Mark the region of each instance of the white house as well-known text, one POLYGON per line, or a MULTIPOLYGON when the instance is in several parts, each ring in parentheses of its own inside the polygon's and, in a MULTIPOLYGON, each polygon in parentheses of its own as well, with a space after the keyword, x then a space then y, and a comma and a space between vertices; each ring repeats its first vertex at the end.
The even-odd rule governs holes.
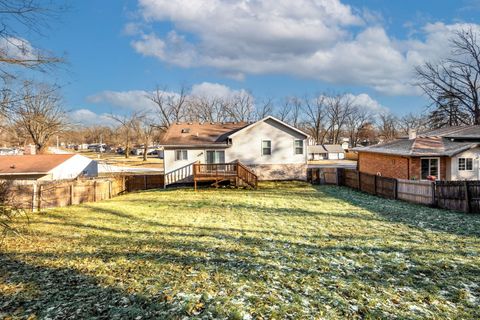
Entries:
POLYGON ((17 180, 45 181, 62 180, 68 180, 77 178, 81 176, 90 177, 94 177, 98 175, 98 166, 96 161, 84 156, 76 154, 45 154, 41 155, 28 155, 6 156, 0 157, 0 179, 17 180))
POLYGON ((214 164, 239 162, 251 169, 257 176, 259 180, 290 180, 295 179, 306 180, 307 151, 306 147, 308 135, 301 131, 273 117, 269 116, 254 123, 178 123, 170 126, 163 138, 162 144, 164 151, 164 168, 167 183, 174 183, 186 179, 192 175, 191 167, 195 163, 214 164), (177 177, 171 181, 167 178, 173 176, 177 177))
POLYGON ((307 147, 308 151, 308 160, 341 160, 345 159, 345 151, 341 145, 311 145, 307 147))

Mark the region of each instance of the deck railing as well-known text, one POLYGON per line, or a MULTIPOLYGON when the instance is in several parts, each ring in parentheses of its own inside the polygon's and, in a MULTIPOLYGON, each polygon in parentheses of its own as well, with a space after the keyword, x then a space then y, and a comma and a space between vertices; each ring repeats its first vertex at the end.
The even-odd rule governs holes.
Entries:
POLYGON ((238 178, 248 185, 253 188, 257 188, 258 184, 258 177, 248 168, 239 162, 235 162, 233 163, 205 164, 197 163, 193 163, 193 175, 195 181, 204 180, 221 180, 225 179, 238 178))

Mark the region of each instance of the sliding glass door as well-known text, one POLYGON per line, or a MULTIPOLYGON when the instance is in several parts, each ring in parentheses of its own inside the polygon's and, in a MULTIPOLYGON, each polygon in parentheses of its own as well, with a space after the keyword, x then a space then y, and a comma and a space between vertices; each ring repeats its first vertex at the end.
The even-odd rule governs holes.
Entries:
POLYGON ((225 163, 225 151, 221 151, 211 150, 206 152, 206 163, 208 164, 212 164, 225 163))

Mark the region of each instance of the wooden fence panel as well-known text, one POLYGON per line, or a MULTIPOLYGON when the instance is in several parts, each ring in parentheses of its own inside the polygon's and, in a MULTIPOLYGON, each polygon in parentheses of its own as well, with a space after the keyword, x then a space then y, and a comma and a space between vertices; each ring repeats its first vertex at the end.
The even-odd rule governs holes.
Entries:
POLYGON ((37 207, 41 209, 53 208, 58 207, 62 207, 70 205, 70 183, 54 183, 50 184, 43 184, 38 186, 38 198, 39 204, 37 207))
POLYGON ((480 181, 469 181, 468 184, 468 188, 469 198, 470 202, 469 211, 473 213, 480 213, 480 181))
POLYGON ((129 192, 143 190, 163 188, 165 182, 164 177, 166 177, 163 174, 159 175, 142 175, 126 176, 126 190, 129 192))
POLYGON ((344 175, 343 184, 344 185, 351 188, 358 189, 360 188, 359 181, 359 172, 356 170, 349 169, 345 169, 344 171, 344 175))
POLYGON ((396 199, 397 197, 397 180, 395 179, 378 176, 374 179, 376 179, 376 194, 383 197, 391 199, 396 199))
POLYGON ((375 181, 377 176, 364 173, 360 173, 360 190, 367 193, 375 195, 376 193, 376 185, 375 181))
POLYGON ((468 206, 466 201, 467 193, 466 182, 460 181, 437 181, 435 188, 436 190, 435 195, 437 206, 444 209, 448 209, 458 211, 468 211, 468 206))
POLYGON ((335 168, 322 168, 321 171, 322 174, 323 172, 324 182, 326 184, 328 184, 337 185, 338 183, 337 177, 338 179, 337 169, 335 168))
POLYGON ((34 192, 36 193, 36 186, 31 184, 29 185, 15 185, 12 187, 11 198, 12 203, 22 209, 26 210, 30 210, 34 207, 35 203, 35 199, 34 192))
POLYGON ((405 201, 419 204, 430 205, 434 204, 434 183, 429 181, 400 180, 399 179, 397 183, 397 194, 398 198, 405 201))

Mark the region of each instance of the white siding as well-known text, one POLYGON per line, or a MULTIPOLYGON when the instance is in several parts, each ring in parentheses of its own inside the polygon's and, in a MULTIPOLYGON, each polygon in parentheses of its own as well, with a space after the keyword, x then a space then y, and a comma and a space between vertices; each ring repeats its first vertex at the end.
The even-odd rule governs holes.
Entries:
POLYGON ((447 180, 480 180, 480 169, 479 164, 480 152, 480 148, 473 148, 475 149, 468 150, 455 156, 451 158, 450 165, 450 177, 447 169, 447 180), (473 158, 473 171, 458 171, 458 158, 473 158))
POLYGON ((303 164, 307 162, 306 150, 307 148, 307 139, 299 133, 284 126, 273 120, 267 119, 267 120, 245 129, 232 138, 232 146, 226 150, 226 162, 238 160, 247 165, 274 164, 303 164), (272 155, 262 155, 262 140, 271 140, 272 155), (295 155, 294 140, 299 139, 304 141, 303 154, 295 155))
POLYGON ((74 179, 83 174, 84 176, 94 177, 98 175, 98 166, 97 162, 87 157, 80 155, 75 155, 64 162, 50 171, 50 176, 52 180, 57 180, 74 179))
POLYGON ((190 165, 195 162, 200 161, 201 163, 205 163, 205 149, 188 149, 187 152, 187 160, 175 160, 175 154, 176 150, 164 150, 164 161, 165 173, 169 173, 176 170, 183 168, 190 165))

